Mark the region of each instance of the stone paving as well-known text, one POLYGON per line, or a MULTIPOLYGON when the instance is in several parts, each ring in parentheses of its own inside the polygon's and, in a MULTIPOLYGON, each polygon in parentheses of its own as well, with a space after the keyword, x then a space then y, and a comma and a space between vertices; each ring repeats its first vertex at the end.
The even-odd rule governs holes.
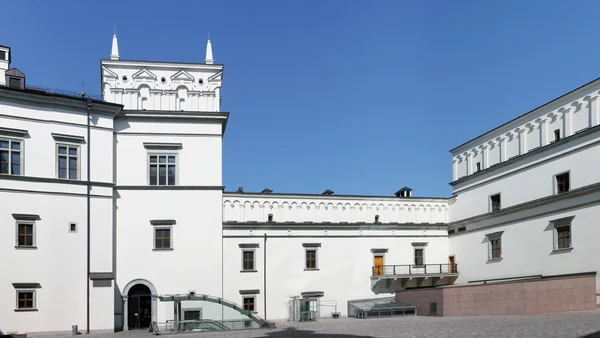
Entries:
MULTIPOLYGON (((161 333, 165 336, 186 338, 191 337, 224 338, 273 338, 306 337, 327 338, 410 337, 542 337, 583 337, 587 338, 600 337, 600 309, 593 311, 570 312, 532 315, 510 316, 443 317, 402 317, 363 320, 347 318, 333 319, 325 319, 315 322, 296 323, 284 322, 276 322, 277 329, 260 329, 237 331, 205 332, 172 335, 161 333)), ((110 334, 93 334, 89 336, 121 338, 151 337, 152 333, 145 331, 130 331, 110 334)))

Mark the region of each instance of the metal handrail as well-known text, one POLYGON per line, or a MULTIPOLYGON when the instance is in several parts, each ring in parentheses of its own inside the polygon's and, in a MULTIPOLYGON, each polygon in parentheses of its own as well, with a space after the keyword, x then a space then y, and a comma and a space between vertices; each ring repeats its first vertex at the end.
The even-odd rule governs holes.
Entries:
POLYGON ((424 264, 420 265, 410 264, 408 265, 390 265, 372 266, 372 276, 401 275, 414 275, 437 274, 458 274, 458 264, 424 264))

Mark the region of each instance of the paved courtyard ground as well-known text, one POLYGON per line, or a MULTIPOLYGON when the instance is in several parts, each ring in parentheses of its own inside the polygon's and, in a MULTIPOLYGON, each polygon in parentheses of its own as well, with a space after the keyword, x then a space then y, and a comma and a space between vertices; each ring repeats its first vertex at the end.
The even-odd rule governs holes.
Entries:
MULTIPOLYGON (((171 338, 203 337, 210 338, 286 338, 290 337, 343 338, 390 337, 455 337, 459 338, 468 337, 562 337, 583 337, 587 338, 600 337, 600 309, 593 311, 573 312, 535 315, 509 316, 447 317, 405 317, 374 319, 352 319, 348 318, 332 319, 324 319, 317 322, 300 323, 276 322, 277 329, 259 329, 239 331, 205 332, 171 335, 162 335, 171 338)), ((145 331, 130 331, 105 335, 99 334, 89 335, 96 337, 129 338, 140 337, 153 337, 152 333, 145 331)))

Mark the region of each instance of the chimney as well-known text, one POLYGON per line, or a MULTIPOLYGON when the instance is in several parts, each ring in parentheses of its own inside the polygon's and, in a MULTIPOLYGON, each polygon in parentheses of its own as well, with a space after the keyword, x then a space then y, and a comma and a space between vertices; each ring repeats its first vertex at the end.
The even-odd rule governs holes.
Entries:
POLYGON ((328 189, 326 190, 321 194, 324 195, 330 196, 334 194, 334 192, 328 189))
POLYGON ((244 193, 243 188, 244 187, 238 187, 237 191, 235 192, 240 193, 244 193))
POLYGON ((0 85, 6 85, 5 77, 5 73, 10 67, 10 63, 11 51, 9 47, 4 46, 0 45, 0 85))

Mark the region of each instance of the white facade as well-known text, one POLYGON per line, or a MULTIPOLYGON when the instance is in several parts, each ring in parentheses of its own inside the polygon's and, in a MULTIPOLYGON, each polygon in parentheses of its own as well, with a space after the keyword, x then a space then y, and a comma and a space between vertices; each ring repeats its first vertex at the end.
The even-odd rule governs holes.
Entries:
MULTIPOLYGON (((65 331, 77 324, 82 332, 88 324, 87 289, 89 281, 89 326, 91 330, 124 330, 175 319, 173 303, 160 301, 169 295, 205 294, 252 307, 256 315, 271 320, 290 319, 290 301, 298 297, 319 298, 321 318, 337 311, 345 317, 349 300, 372 298, 404 288, 523 276, 579 273, 600 270, 594 238, 599 233, 594 224, 600 198, 600 174, 595 170, 600 136, 598 100, 600 80, 596 80, 452 150, 454 195, 450 198, 414 198, 407 188, 394 196, 344 196, 328 191, 322 194, 245 193, 241 191, 223 193, 222 170, 222 140, 229 114, 220 111, 223 66, 214 63, 210 40, 204 63, 176 63, 121 60, 115 35, 109 60, 101 60, 103 102, 15 87, 5 76, 21 76, 10 70, 10 48, 0 46, 0 120, 0 206, 0 257, 7 258, 0 279, 0 330, 12 332, 65 331), (431 269, 428 281, 412 278, 410 269, 431 269), (376 272, 379 266, 394 272, 376 272)), ((198 302, 181 306, 184 317, 196 311, 209 319, 240 319, 236 312, 211 303, 198 302)))

